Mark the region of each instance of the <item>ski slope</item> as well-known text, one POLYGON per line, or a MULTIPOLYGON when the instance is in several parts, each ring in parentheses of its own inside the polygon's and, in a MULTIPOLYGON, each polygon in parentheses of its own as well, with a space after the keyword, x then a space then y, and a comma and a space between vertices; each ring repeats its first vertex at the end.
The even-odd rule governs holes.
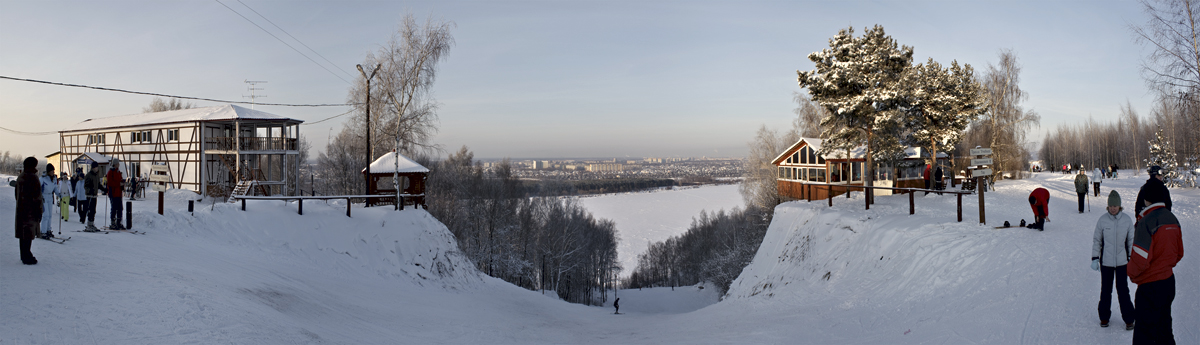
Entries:
MULTIPOLYGON (((1089 268, 1092 227, 1102 211, 1101 199, 1093 200, 1091 213, 1076 214, 1070 176, 1045 173, 1023 181, 1006 181, 987 194, 989 226, 977 224, 974 198, 964 198, 965 222, 954 221, 954 196, 917 196, 917 215, 907 215, 907 196, 883 197, 867 212, 859 199, 836 199, 832 209, 822 202, 791 202, 780 205, 760 252, 719 303, 714 288, 688 287, 619 291, 622 315, 614 315, 612 306, 594 307, 565 303, 549 294, 524 290, 478 273, 456 252, 451 233, 421 209, 355 208, 348 219, 342 203, 307 202, 303 217, 281 201, 249 202, 246 213, 233 204, 203 204, 191 216, 181 193, 170 195, 164 217, 153 212, 154 201, 135 201, 134 227, 148 235, 76 233, 63 245, 37 240, 32 248, 40 264, 26 267, 19 262, 15 238, 0 246, 0 344, 230 344, 557 343, 587 344, 736 343, 868 344, 889 343, 980 343, 1125 344, 1133 334, 1117 327, 1099 329, 1095 311, 1100 276, 1089 268), (1025 195, 1037 185, 1052 190, 1051 219, 1046 231, 992 228, 993 224, 1030 217, 1025 195)), ((1197 229, 1200 225, 1200 190, 1172 190, 1176 212, 1183 224, 1186 255, 1176 269, 1175 334, 1179 344, 1200 344, 1200 266, 1197 229)), ((1142 179, 1106 180, 1103 192, 1116 188, 1130 207, 1142 179)), ((12 187, 0 187, 0 222, 11 225, 14 206, 12 187)))

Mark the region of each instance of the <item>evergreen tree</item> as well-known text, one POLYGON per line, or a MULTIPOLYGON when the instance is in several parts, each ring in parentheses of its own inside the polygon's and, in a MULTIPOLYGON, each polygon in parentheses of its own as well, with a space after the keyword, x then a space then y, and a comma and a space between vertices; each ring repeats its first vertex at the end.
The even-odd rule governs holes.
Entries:
POLYGON ((862 37, 854 37, 853 27, 841 30, 829 42, 830 48, 809 54, 808 58, 815 63, 816 70, 810 71, 797 71, 799 85, 808 90, 813 99, 828 111, 828 115, 820 121, 825 142, 820 153, 824 155, 834 151, 862 145, 866 145, 866 186, 873 186, 874 160, 878 158, 891 158, 903 153, 899 140, 899 130, 903 127, 901 119, 904 113, 900 110, 903 100, 900 83, 905 70, 911 66, 913 50, 908 46, 899 46, 894 39, 886 34, 881 25, 866 29, 862 37))
POLYGON ((1162 179, 1165 185, 1169 187, 1178 187, 1180 182, 1180 175, 1177 168, 1178 168, 1177 158, 1169 139, 1164 136, 1163 130, 1160 126, 1155 134, 1155 138, 1149 142, 1150 157, 1147 161, 1147 166, 1161 166, 1161 171, 1162 179))
POLYGON ((901 84, 906 92, 907 101, 905 123, 911 143, 924 148, 932 154, 928 159, 927 164, 935 164, 936 153, 942 150, 951 151, 960 141, 965 128, 983 113, 985 104, 981 85, 974 77, 974 70, 969 64, 961 66, 954 60, 948 70, 930 58, 927 63, 914 66, 905 75, 901 84))

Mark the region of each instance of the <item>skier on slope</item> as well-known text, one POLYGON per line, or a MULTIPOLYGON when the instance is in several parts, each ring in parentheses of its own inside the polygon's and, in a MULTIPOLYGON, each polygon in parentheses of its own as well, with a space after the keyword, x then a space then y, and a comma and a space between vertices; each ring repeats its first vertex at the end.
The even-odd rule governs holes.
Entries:
POLYGON ((1078 210, 1080 214, 1084 213, 1084 204, 1087 192, 1088 192, 1088 179, 1081 166, 1074 180, 1074 183, 1078 197, 1078 210))
POLYGON ((1162 190, 1165 194, 1165 199, 1163 202, 1168 210, 1172 208, 1172 203, 1170 194, 1162 180, 1161 170, 1161 166, 1152 166, 1147 170, 1150 176, 1145 184, 1140 189, 1136 199, 1135 214, 1140 220, 1141 215, 1141 211, 1145 208, 1144 203, 1146 191, 1148 187, 1157 189, 1158 185, 1162 187, 1162 190))
POLYGON ((84 181, 86 197, 85 204, 86 208, 85 212, 87 220, 87 224, 86 229, 93 231, 99 230, 94 225, 94 220, 96 212, 98 194, 101 187, 101 179, 99 175, 99 165, 92 161, 89 173, 85 176, 84 181))
POLYGON ((123 193, 123 184, 124 180, 119 169, 119 163, 115 158, 110 164, 108 173, 106 175, 106 180, 108 188, 108 195, 112 204, 110 215, 110 229, 117 230, 121 230, 125 228, 121 224, 123 216, 123 205, 122 201, 123 193))
POLYGON ((1101 327, 1108 327, 1111 310, 1112 298, 1111 294, 1115 279, 1122 320, 1126 323, 1126 330, 1132 330, 1134 326, 1134 306, 1130 298, 1127 282, 1127 262, 1133 245, 1134 233, 1134 223, 1131 217, 1122 212, 1121 200, 1117 191, 1113 189, 1108 198, 1107 213, 1101 215, 1096 225, 1093 238, 1092 258, 1091 269, 1101 272, 1102 281, 1101 296, 1098 306, 1098 310, 1101 327))
POLYGON ((1044 231, 1044 223, 1048 216, 1048 204, 1049 192, 1044 188, 1036 188, 1030 195, 1028 199, 1034 214, 1034 222, 1030 223, 1027 227, 1031 229, 1036 229, 1040 231, 1044 231))
POLYGON ((45 173, 39 179, 43 201, 43 214, 41 220, 41 227, 42 233, 38 236, 45 237, 53 237, 52 226, 53 213, 54 207, 57 203, 59 192, 57 179, 54 173, 54 166, 51 164, 47 164, 45 173))
POLYGON ((15 224, 15 237, 19 239, 20 257, 23 264, 30 265, 37 264, 37 259, 31 254, 31 246, 34 239, 40 232, 39 225, 42 219, 44 203, 42 199, 41 186, 38 180, 36 167, 38 163, 37 159, 33 157, 27 157, 23 162, 23 170, 14 183, 15 190, 16 208, 14 216, 15 224))
POLYGON ((1127 271, 1130 280, 1138 286, 1135 296, 1136 316, 1133 338, 1133 344, 1175 344, 1172 328, 1171 305, 1176 295, 1176 287, 1173 267, 1177 265, 1184 255, 1181 235, 1182 231, 1179 221, 1165 204, 1168 199, 1167 188, 1160 184, 1148 184, 1142 188, 1144 210, 1139 215, 1134 232, 1134 241, 1127 271))

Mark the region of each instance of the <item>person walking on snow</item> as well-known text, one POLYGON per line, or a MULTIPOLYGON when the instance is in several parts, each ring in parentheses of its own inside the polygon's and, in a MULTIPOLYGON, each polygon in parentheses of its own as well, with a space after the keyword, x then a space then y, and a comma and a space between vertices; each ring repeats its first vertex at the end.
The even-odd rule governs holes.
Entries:
POLYGON ((44 203, 42 199, 41 185, 38 180, 36 167, 38 163, 37 159, 33 157, 27 157, 23 162, 23 170, 15 182, 15 190, 16 208, 14 216, 15 224, 15 237, 19 239, 20 257, 23 264, 30 265, 37 265, 37 259, 31 254, 31 245, 34 239, 40 232, 39 225, 42 220, 44 203))
POLYGON ((1093 197, 1098 197, 1100 190, 1101 183, 1104 178, 1104 172, 1098 167, 1093 170, 1091 178, 1092 183, 1093 187, 1093 197))
POLYGON ((615 313, 613 314, 619 314, 619 298, 616 298, 614 301, 613 305, 615 309, 615 313))
POLYGON ((98 194, 101 187, 101 180, 99 176, 99 167, 97 163, 93 162, 91 164, 89 173, 84 177, 84 185, 86 197, 85 207, 86 207, 85 213, 87 220, 87 229, 94 231, 98 229, 94 226, 94 221, 96 210, 98 194))
POLYGON ((86 204, 87 198, 85 195, 85 180, 84 175, 81 169, 77 169, 73 182, 74 186, 73 193, 74 193, 75 207, 76 212, 80 215, 80 222, 83 223, 86 221, 86 204))
POLYGON ((1028 199, 1034 214, 1034 222, 1030 223, 1027 227, 1031 229, 1037 229, 1040 231, 1044 231, 1044 223, 1048 216, 1048 204, 1049 192, 1044 188, 1036 188, 1030 195, 1028 199))
POLYGON ((1140 189, 1136 199, 1135 214, 1140 220, 1141 212, 1145 207, 1143 203, 1145 199, 1144 195, 1147 188, 1151 186, 1155 188, 1161 186, 1165 196, 1164 205, 1169 211, 1172 207, 1172 203, 1170 194, 1162 180, 1161 170, 1161 166, 1151 166, 1147 171, 1150 176, 1145 184, 1140 189))
POLYGON ((58 199, 59 192, 57 179, 54 173, 54 168, 52 164, 47 164, 45 173, 39 179, 43 201, 43 214, 41 218, 41 229, 43 232, 38 236, 49 237, 53 237, 52 228, 53 211, 58 199))
POLYGON ((108 173, 106 175, 106 181, 108 189, 108 195, 112 204, 110 216, 110 228, 116 230, 120 230, 124 228, 121 224, 123 207, 122 201, 123 191, 123 178, 121 173, 118 168, 119 162, 114 159, 110 164, 108 173))
POLYGON ((1133 344, 1175 344, 1172 328, 1171 305, 1175 296, 1176 287, 1173 269, 1184 255, 1180 223, 1164 202, 1168 197, 1166 187, 1160 184, 1154 185, 1148 184, 1142 188, 1145 208, 1140 214, 1134 230, 1134 240, 1127 270, 1130 280, 1138 286, 1135 296, 1136 313, 1133 340, 1133 344))
POLYGON ((1088 178, 1084 173, 1082 169, 1080 169, 1075 178, 1074 181, 1075 186, 1078 197, 1078 209, 1079 213, 1084 213, 1084 204, 1086 195, 1088 191, 1088 178))
POLYGON ((58 186, 61 197, 59 202, 61 219, 65 221, 69 221, 70 209, 70 202, 73 198, 71 182, 68 178, 67 174, 63 171, 58 180, 58 186))
POLYGON ((1108 198, 1107 213, 1100 216, 1094 231, 1091 269, 1101 272, 1101 295, 1098 310, 1101 327, 1108 327, 1111 311, 1112 298, 1111 294, 1115 279, 1122 320, 1126 323, 1126 330, 1133 330, 1134 324, 1134 305, 1130 298, 1127 282, 1127 266, 1129 255, 1133 242, 1134 223, 1131 217, 1122 212, 1121 201, 1118 191, 1112 190, 1108 198))

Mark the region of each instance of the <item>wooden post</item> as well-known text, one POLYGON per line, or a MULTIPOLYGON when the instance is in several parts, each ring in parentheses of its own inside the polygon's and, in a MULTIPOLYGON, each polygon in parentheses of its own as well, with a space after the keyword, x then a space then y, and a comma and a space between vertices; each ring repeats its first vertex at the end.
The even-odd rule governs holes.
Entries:
POLYGON ((869 210, 871 202, 870 201, 871 188, 864 185, 864 190, 865 210, 869 210))
POLYGON ((978 191, 979 199, 979 220, 981 224, 986 224, 984 197, 985 190, 981 184, 984 180, 982 176, 976 179, 976 190, 978 191))
POLYGON ((910 211, 910 215, 916 214, 915 213, 915 209, 914 194, 913 190, 909 190, 909 197, 910 211))
POLYGON ((245 211, 246 207, 246 199, 242 198, 244 199, 240 199, 241 203, 241 210, 244 211, 245 211))
POLYGON ((960 193, 956 193, 957 197, 957 210, 958 222, 962 222, 962 195, 964 195, 960 193))
POLYGON ((159 215, 163 215, 164 203, 164 192, 160 191, 158 193, 158 213, 159 215))
MULTIPOLYGON (((125 217, 126 223, 125 225, 126 229, 132 229, 132 201, 126 201, 125 208, 126 213, 125 217)), ((161 214, 161 205, 160 208, 160 216, 161 214)), ((161 204, 161 198, 160 201, 161 204)))
POLYGON ((347 217, 351 217, 351 200, 348 196, 346 199, 347 203, 347 208, 346 213, 347 217))
POLYGON ((297 199, 298 203, 298 211, 299 215, 303 215, 303 199, 297 199))
POLYGON ((405 197, 401 196, 397 199, 398 206, 398 210, 403 210, 404 208, 404 198, 405 197))
POLYGON ((832 194, 832 186, 827 185, 826 188, 827 188, 828 204, 831 208, 833 206, 832 201, 833 197, 834 198, 832 194))

